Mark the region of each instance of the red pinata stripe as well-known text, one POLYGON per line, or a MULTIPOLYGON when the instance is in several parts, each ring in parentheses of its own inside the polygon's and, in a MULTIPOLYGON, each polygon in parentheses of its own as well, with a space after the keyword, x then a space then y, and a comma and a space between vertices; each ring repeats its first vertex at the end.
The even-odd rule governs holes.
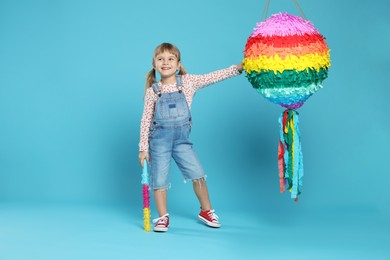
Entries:
POLYGON ((252 44, 261 43, 280 48, 287 47, 296 47, 300 45, 304 45, 303 46, 318 42, 323 42, 326 40, 325 39, 322 35, 318 34, 306 34, 302 35, 282 36, 277 36, 265 37, 259 34, 253 37, 249 37, 245 47, 245 51, 246 50, 250 48, 252 44))

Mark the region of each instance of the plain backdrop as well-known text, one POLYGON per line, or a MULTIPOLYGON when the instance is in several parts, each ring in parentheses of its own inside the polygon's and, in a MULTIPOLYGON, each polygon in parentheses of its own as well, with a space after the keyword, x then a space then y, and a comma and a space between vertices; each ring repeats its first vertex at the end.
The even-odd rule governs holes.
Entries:
MULTIPOLYGON (((216 0, 178 1, 72 0, 68 1, 50 0, 0 0, 0 204, 17 203, 32 205, 36 203, 65 204, 122 204, 135 209, 141 208, 140 168, 138 160, 139 125, 142 114, 145 75, 151 68, 153 50, 161 42, 170 42, 178 46, 182 54, 182 63, 190 74, 203 74, 241 62, 246 41, 261 18, 265 1, 236 1, 216 0)), ((390 175, 388 164, 390 140, 389 106, 390 36, 389 1, 316 1, 300 0, 300 5, 306 16, 325 37, 331 51, 331 67, 323 88, 311 97, 299 111, 304 165, 303 188, 299 203, 293 203, 288 192, 280 194, 277 167, 278 118, 283 109, 260 96, 243 75, 200 90, 194 98, 192 140, 207 174, 212 202, 215 208, 244 212, 254 218, 260 214, 276 221, 290 210, 299 215, 311 210, 330 216, 342 215, 353 218, 361 215, 390 217, 389 191, 390 175)), ((175 164, 171 168, 170 210, 187 214, 190 208, 198 207, 190 184, 185 184, 175 164)), ((271 1, 268 15, 285 11, 299 16, 293 1, 271 1)))

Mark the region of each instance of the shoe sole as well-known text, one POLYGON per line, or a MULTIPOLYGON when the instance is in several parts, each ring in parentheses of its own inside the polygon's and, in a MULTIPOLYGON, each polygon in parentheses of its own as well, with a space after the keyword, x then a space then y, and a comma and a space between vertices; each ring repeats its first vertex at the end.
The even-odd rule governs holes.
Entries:
POLYGON ((164 232, 168 231, 168 227, 154 227, 153 231, 154 230, 156 232, 164 232))
POLYGON ((218 223, 211 222, 199 215, 198 218, 207 225, 211 227, 218 228, 222 226, 220 225, 222 224, 218 223))

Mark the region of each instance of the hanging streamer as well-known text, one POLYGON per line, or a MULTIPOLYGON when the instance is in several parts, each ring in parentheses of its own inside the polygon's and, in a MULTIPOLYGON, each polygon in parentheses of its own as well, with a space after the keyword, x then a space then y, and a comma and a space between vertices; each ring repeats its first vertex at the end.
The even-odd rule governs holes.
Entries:
POLYGON ((150 205, 149 186, 149 177, 147 163, 145 159, 144 161, 144 166, 142 172, 142 178, 141 182, 142 186, 143 202, 143 214, 144 226, 144 230, 148 232, 151 231, 151 226, 150 222, 151 216, 150 205))
POLYGON ((295 201, 298 201, 298 196, 300 193, 300 188, 302 187, 303 167, 303 157, 301 147, 298 112, 292 109, 288 109, 283 112, 279 118, 279 122, 281 127, 280 132, 280 139, 278 151, 278 160, 280 184, 280 191, 283 192, 286 190, 286 185, 291 194, 291 198, 295 199, 295 201))

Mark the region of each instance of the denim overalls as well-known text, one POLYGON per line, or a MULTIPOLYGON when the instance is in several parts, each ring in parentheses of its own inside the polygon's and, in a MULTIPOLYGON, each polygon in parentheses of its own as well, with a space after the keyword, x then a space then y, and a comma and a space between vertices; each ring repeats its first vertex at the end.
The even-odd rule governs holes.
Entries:
POLYGON ((182 90, 181 75, 176 77, 177 92, 169 93, 161 93, 161 92, 156 82, 152 86, 154 91, 158 96, 155 106, 154 116, 151 123, 149 141, 150 163, 151 189, 167 189, 170 187, 169 176, 169 171, 171 158, 173 158, 183 175, 184 179, 194 180, 204 178, 205 176, 203 169, 189 139, 189 135, 191 130, 191 114, 183 91, 182 90))

